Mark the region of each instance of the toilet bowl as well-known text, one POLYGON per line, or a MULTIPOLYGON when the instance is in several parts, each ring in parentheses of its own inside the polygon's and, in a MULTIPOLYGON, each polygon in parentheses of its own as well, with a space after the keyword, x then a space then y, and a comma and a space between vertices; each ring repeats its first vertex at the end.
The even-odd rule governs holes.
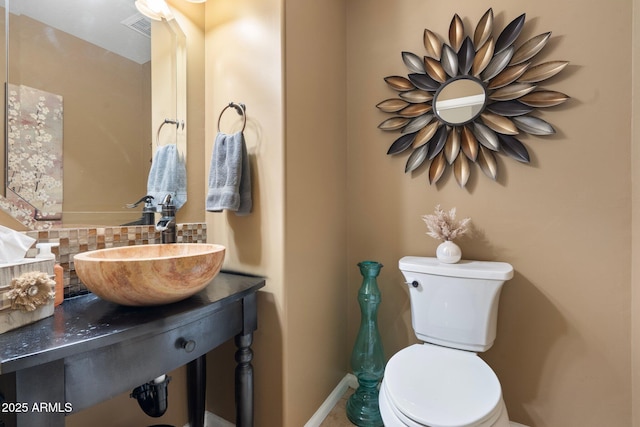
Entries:
POLYGON ((421 344, 414 344, 398 352, 388 361, 380 388, 379 407, 385 427, 526 427, 509 421, 499 380, 491 368, 477 355, 477 351, 484 351, 492 346, 496 335, 497 309, 500 291, 504 282, 513 276, 513 268, 507 263, 463 261, 458 264, 440 264, 435 258, 405 257, 400 260, 399 266, 409 286, 413 328, 421 344))
POLYGON ((415 344, 398 352, 389 360, 381 387, 380 408, 386 427, 446 427, 509 427, 507 412, 502 396, 500 384, 495 374, 487 364, 474 353, 427 344, 415 344))

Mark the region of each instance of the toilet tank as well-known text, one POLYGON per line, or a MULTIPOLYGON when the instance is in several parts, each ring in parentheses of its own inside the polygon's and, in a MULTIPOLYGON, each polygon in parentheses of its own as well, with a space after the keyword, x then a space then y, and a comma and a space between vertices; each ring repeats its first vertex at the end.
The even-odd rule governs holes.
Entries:
POLYGON ((507 263, 463 260, 455 264, 440 263, 436 258, 422 257, 403 257, 399 262, 399 267, 403 274, 409 287, 413 328, 418 339, 422 341, 453 348, 479 352, 485 351, 492 346, 496 336, 497 313, 500 293, 503 283, 513 277, 513 267, 507 263))

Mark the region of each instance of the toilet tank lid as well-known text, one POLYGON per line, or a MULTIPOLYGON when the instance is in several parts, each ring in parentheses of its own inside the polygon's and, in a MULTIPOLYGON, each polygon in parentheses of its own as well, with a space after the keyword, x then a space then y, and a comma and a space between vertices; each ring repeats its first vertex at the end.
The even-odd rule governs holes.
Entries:
POLYGON ((400 259, 399 264, 400 271, 421 273, 452 277, 483 279, 494 280, 508 280, 512 278, 514 273, 513 267, 509 264, 504 262, 462 260, 454 264, 448 264, 439 262, 436 258, 430 257, 407 256, 400 259))

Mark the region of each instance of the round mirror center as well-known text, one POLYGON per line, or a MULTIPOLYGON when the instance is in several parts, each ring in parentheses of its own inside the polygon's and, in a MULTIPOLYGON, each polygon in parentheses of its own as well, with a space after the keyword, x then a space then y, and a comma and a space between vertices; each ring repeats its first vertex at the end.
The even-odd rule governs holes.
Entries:
POLYGON ((435 98, 433 104, 435 112, 442 120, 450 124, 455 125, 466 123, 474 119, 482 112, 486 97, 485 91, 482 85, 477 81, 471 78, 460 78, 447 83, 440 89, 435 98))

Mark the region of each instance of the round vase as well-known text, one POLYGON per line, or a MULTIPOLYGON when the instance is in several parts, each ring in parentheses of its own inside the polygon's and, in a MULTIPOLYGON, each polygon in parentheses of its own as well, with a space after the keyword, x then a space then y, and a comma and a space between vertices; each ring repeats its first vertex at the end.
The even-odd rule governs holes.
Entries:
POLYGON ((436 252, 436 256, 439 261, 443 263, 457 263, 462 258, 462 253, 460 247, 452 241, 443 241, 437 248, 436 252))

